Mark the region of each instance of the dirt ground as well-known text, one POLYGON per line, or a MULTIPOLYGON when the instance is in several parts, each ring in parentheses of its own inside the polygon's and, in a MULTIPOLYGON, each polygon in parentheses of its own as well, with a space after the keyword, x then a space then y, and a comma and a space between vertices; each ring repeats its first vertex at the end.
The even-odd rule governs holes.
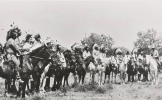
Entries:
MULTIPOLYGON (((62 93, 61 91, 50 92, 43 94, 35 94, 27 97, 26 99, 29 100, 66 100, 162 100, 162 74, 160 74, 159 77, 159 85, 155 86, 150 84, 152 83, 148 82, 139 82, 123 84, 124 85, 119 84, 120 82, 119 77, 118 75, 117 84, 111 84, 112 88, 113 89, 110 89, 106 88, 109 84, 104 84, 106 85, 102 86, 107 91, 104 93, 98 93, 94 91, 88 91, 84 92, 80 91, 76 92, 73 88, 69 89, 68 89, 66 93, 62 93)), ((1 95, 0 100, 21 100, 21 98, 4 97, 3 95, 4 93, 4 81, 5 80, 1 79, 0 86, 0 93, 1 95)), ((72 84, 74 80, 72 75, 70 75, 69 82, 71 84, 72 84)), ((85 84, 89 82, 89 74, 87 74, 85 80, 85 84)), ((96 82, 97 80, 97 74, 96 76, 96 82)))

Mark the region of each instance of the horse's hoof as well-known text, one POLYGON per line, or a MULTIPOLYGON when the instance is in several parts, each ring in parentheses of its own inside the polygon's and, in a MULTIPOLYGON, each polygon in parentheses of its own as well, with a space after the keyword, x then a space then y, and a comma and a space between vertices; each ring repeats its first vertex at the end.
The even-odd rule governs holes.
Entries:
POLYGON ((6 93, 5 96, 7 97, 11 97, 12 95, 8 93, 6 93))
POLYGON ((55 91, 56 91, 56 88, 53 88, 50 90, 55 91))

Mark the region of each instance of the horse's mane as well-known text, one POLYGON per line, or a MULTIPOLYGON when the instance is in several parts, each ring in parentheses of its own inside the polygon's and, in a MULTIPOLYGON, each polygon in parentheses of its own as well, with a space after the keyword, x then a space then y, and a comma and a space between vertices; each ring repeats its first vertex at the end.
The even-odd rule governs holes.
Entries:
POLYGON ((44 48, 46 46, 44 45, 41 46, 37 48, 31 52, 30 51, 29 55, 33 55, 39 51, 40 50, 44 48))
POLYGON ((67 50, 64 51, 63 54, 65 58, 71 59, 72 53, 71 51, 67 49, 67 50))
POLYGON ((153 64, 155 64, 156 62, 156 67, 158 65, 156 61, 151 55, 147 55, 145 56, 149 58, 149 62, 153 64))
POLYGON ((89 61, 90 58, 93 58, 93 56, 89 56, 84 60, 85 62, 89 61))

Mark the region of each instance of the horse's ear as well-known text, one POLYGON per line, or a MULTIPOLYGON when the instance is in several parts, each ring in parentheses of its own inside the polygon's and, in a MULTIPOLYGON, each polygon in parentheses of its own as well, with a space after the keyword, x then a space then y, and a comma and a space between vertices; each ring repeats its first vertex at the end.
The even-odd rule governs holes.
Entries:
POLYGON ((45 49, 49 48, 48 47, 46 43, 44 45, 45 49))

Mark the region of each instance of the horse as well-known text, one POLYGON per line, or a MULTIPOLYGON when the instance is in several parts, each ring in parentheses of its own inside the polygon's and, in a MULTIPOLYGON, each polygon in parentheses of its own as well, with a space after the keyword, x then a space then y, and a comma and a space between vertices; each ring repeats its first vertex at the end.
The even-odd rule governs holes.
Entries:
MULTIPOLYGON (((60 59, 59 61, 59 56, 58 56, 56 51, 53 51, 51 57, 51 63, 50 61, 46 67, 46 64, 44 63, 47 63, 47 61, 41 64, 44 64, 43 66, 44 68, 43 69, 45 70, 41 70, 44 72, 40 73, 41 77, 40 85, 39 89, 40 87, 40 91, 45 92, 47 92, 44 90, 50 89, 50 76, 51 78, 54 74, 55 76, 55 80, 53 81, 58 80, 56 78, 60 79, 60 81, 56 81, 59 83, 57 84, 61 84, 62 77, 58 76, 61 75, 62 71, 60 68, 60 63, 59 65, 60 59), (46 78, 46 82, 45 87, 43 87, 43 83, 46 76, 49 78, 46 78), (60 73, 58 74, 55 73, 60 73)), ((53 84, 52 90, 56 89, 55 88, 55 87, 53 84)))
POLYGON ((144 64, 144 60, 140 59, 137 61, 137 70, 138 78, 138 82, 141 82, 141 77, 143 74, 143 80, 144 78, 145 67, 144 64))
POLYGON ((150 72, 150 77, 152 78, 150 78, 152 82, 152 86, 153 84, 158 85, 158 65, 156 61, 152 56, 148 55, 146 55, 146 64, 148 65, 150 72))
POLYGON ((76 68, 76 64, 75 55, 69 50, 67 50, 63 52, 64 56, 65 57, 67 66, 63 73, 64 77, 64 81, 63 86, 65 86, 65 81, 67 86, 69 85, 68 82, 68 78, 70 73, 73 73, 74 79, 74 84, 76 81, 76 73, 77 75, 76 68))
MULTIPOLYGON (((36 66, 39 63, 40 59, 44 61, 47 61, 46 64, 50 63, 48 62, 52 60, 49 59, 50 55, 50 53, 48 51, 49 49, 45 44, 40 47, 36 49, 32 52, 25 56, 22 57, 24 58, 20 58, 20 64, 22 64, 22 68, 20 72, 21 78, 24 82, 22 85, 22 98, 25 98, 25 89, 28 82, 28 78, 32 73, 35 83, 37 78, 39 80, 40 80, 39 77, 40 79, 39 74, 39 72, 41 72, 40 68, 36 66)), ((20 91, 18 91, 17 96, 20 96, 20 91)), ((39 81, 36 82, 38 82, 37 87, 38 89, 39 87, 39 81)), ((33 90, 33 87, 32 88, 33 90)))
POLYGON ((125 81, 127 69, 127 65, 129 60, 130 59, 126 57, 125 56, 119 65, 120 75, 121 84, 125 84, 126 82, 125 81))
POLYGON ((107 76, 108 76, 108 80, 107 83, 110 82, 110 78, 111 72, 112 72, 114 67, 115 67, 115 65, 112 61, 111 63, 111 57, 105 59, 108 59, 106 60, 107 64, 106 62, 104 66, 105 66, 105 76, 104 83, 105 85, 106 81, 107 76))
MULTIPOLYGON (((96 81, 94 80, 95 78, 95 74, 97 71, 95 59, 93 56, 89 56, 84 60, 85 68, 86 73, 90 73, 90 81, 92 82, 96 81)), ((83 81, 84 81, 84 80, 83 79, 83 81)))
POLYGON ((104 63, 106 62, 103 62, 103 59, 102 61, 99 57, 99 59, 97 59, 97 63, 98 63, 97 67, 98 77, 98 81, 99 85, 100 85, 104 84, 102 82, 102 77, 105 72, 107 63, 108 62, 104 63))
POLYGON ((136 62, 135 62, 133 57, 130 57, 132 58, 128 61, 128 65, 126 66, 128 66, 127 70, 128 78, 128 82, 130 82, 130 78, 132 75, 132 82, 134 82, 134 77, 137 73, 137 67, 136 62))
MULTIPOLYGON (((10 60, 11 61, 4 61, 2 65, 1 67, 0 65, 0 77, 4 78, 5 80, 5 96, 7 92, 8 93, 11 93, 11 87, 12 79, 15 81, 16 77, 15 79, 16 75, 16 73, 14 69, 15 69, 14 66, 15 68, 15 63, 14 62, 10 60)), ((13 86, 15 86, 15 83, 14 85, 15 82, 13 82, 13 86)))
POLYGON ((111 65, 112 69, 111 67, 112 71, 111 70, 112 74, 111 76, 112 78, 112 82, 116 83, 116 77, 118 73, 118 69, 119 65, 117 61, 117 58, 114 56, 112 56, 110 62, 111 60, 112 67, 111 65))
POLYGON ((60 60, 58 55, 57 54, 56 52, 54 55, 54 56, 51 57, 52 61, 49 65, 45 67, 45 69, 43 73, 47 75, 46 76, 49 78, 46 78, 46 83, 45 87, 46 89, 50 88, 50 77, 54 76, 54 80, 53 85, 51 89, 53 91, 57 90, 58 89, 59 89, 62 84, 62 77, 63 73, 62 69, 61 65, 62 67, 62 62, 60 60))
POLYGON ((84 61, 82 56, 78 54, 75 54, 76 64, 77 64, 76 68, 77 74, 79 78, 79 83, 80 83, 82 79, 82 85, 84 83, 84 79, 86 74, 86 71, 84 61))

